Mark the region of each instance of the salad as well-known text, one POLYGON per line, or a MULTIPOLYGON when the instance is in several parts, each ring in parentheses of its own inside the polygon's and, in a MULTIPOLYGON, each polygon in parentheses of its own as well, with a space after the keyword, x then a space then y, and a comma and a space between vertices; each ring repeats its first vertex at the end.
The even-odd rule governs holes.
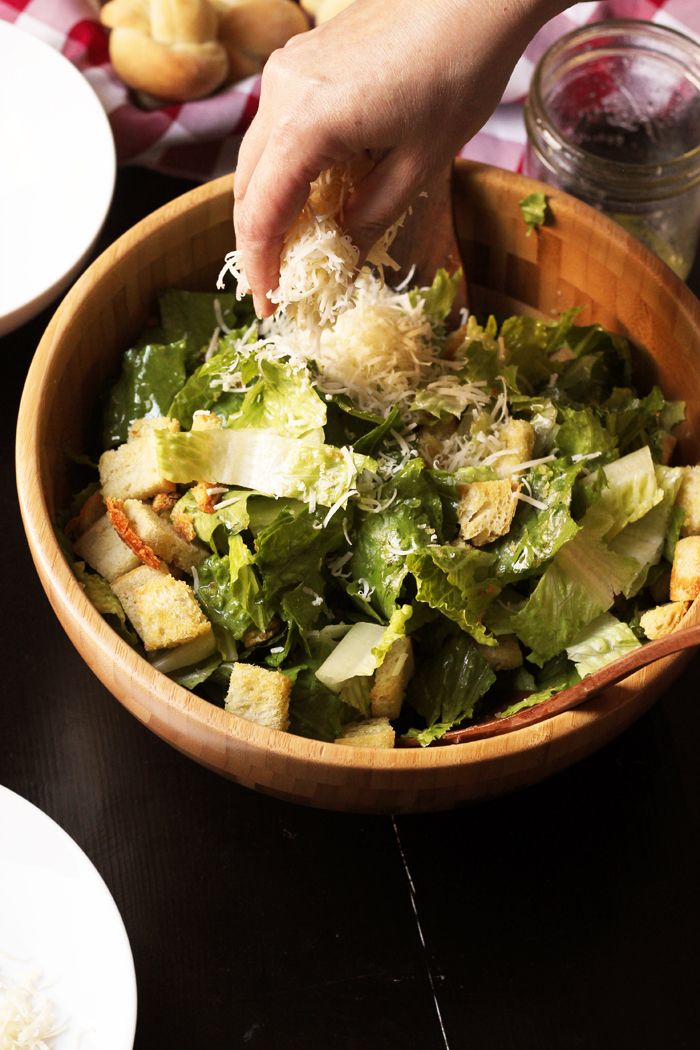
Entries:
MULTIPOLYGON (((667 401, 657 386, 642 395, 632 385, 630 349, 626 340, 599 327, 578 325, 576 308, 553 320, 451 318, 459 277, 439 270, 430 287, 390 287, 383 277, 398 224, 385 233, 358 270, 359 252, 342 229, 342 200, 362 173, 362 160, 322 173, 284 243, 273 318, 255 320, 240 254, 227 255, 217 294, 170 290, 159 296, 159 323, 128 350, 104 410, 99 477, 78 495, 64 523, 67 554, 88 597, 130 644, 177 682, 244 718, 284 731, 352 746, 391 747, 404 740, 430 745, 455 728, 537 704, 645 641, 673 631, 700 590, 700 467, 669 467, 684 404, 667 401)), ((533 230, 545 220, 545 201, 525 198, 522 215, 533 230)))
POLYGON ((230 295, 167 290, 160 298, 160 324, 128 350, 105 409, 99 478, 78 495, 64 525, 76 574, 95 605, 136 649, 182 685, 248 718, 320 740, 392 747, 398 734, 428 745, 455 727, 539 702, 618 656, 678 622, 698 588, 682 574, 673 587, 669 575, 684 522, 692 528, 697 468, 667 466, 683 407, 654 388, 642 397, 632 386, 627 341, 596 326, 577 326, 575 309, 550 322, 519 316, 446 328, 456 281, 440 271, 431 287, 394 292, 369 285, 354 325, 347 313, 311 358, 289 323, 255 321, 250 303, 230 295), (398 317, 407 344, 383 351, 382 339, 398 317))

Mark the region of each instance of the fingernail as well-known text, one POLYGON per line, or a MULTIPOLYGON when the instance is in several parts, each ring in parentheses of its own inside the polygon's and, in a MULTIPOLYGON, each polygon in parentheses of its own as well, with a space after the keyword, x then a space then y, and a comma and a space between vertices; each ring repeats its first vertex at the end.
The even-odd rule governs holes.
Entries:
POLYGON ((253 298, 254 307, 256 315, 259 319, 263 319, 265 313, 266 299, 254 293, 253 298))

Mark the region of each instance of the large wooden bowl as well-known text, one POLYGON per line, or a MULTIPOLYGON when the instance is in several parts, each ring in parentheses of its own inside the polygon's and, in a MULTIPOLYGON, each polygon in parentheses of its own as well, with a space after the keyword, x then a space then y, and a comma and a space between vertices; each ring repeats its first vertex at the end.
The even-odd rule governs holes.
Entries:
MULTIPOLYGON (((65 630, 90 667, 119 701, 151 730, 200 763, 245 785, 297 802, 342 810, 407 812, 442 808, 495 795, 545 777, 600 747, 636 719, 681 670, 686 658, 674 656, 616 686, 582 707, 503 736, 445 747, 372 751, 312 741, 249 723, 196 697, 156 671, 119 639, 86 599, 63 558, 51 525, 70 493, 69 467, 63 450, 93 451, 100 398, 118 373, 120 356, 147 321, 158 290, 175 286, 211 290, 223 256, 232 246, 231 179, 222 179, 192 191, 145 219, 108 249, 84 274, 59 308, 41 342, 29 373, 19 415, 17 466, 21 509, 34 561, 50 601, 65 630)), ((645 381, 656 377, 669 397, 686 399, 689 415, 681 434, 680 459, 691 463, 700 458, 700 305, 673 273, 615 224, 569 196, 547 189, 553 221, 528 238, 517 201, 538 186, 521 176, 463 161, 456 174, 456 218, 474 311, 527 311, 549 316, 575 304, 583 307, 582 322, 599 322, 630 337, 640 349, 638 368, 645 381)))

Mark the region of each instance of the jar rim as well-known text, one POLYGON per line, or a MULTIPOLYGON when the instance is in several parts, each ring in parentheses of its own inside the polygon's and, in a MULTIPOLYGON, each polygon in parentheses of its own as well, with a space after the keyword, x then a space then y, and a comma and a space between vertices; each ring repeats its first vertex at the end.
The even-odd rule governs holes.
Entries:
MULTIPOLYGON (((690 37, 674 28, 640 19, 610 19, 576 28, 555 41, 540 58, 534 71, 525 109, 526 124, 529 137, 534 144, 534 125, 546 125, 547 134, 556 142, 557 146, 569 154, 572 161, 586 169, 595 171, 599 177, 603 172, 610 180, 627 183, 632 173, 636 179, 654 183, 658 186, 666 185, 681 177, 697 163, 696 178, 700 179, 700 142, 689 150, 663 161, 636 163, 612 160, 597 155, 572 142, 548 119, 548 112, 542 93, 542 80, 549 67, 575 43, 607 33, 619 38, 623 33, 635 32, 647 37, 667 42, 682 50, 697 66, 700 79, 700 45, 690 37)), ((620 52, 625 50, 624 45, 619 45, 620 52)), ((590 53, 595 54, 597 49, 591 48, 590 53)), ((700 96, 700 81, 697 90, 700 96)))

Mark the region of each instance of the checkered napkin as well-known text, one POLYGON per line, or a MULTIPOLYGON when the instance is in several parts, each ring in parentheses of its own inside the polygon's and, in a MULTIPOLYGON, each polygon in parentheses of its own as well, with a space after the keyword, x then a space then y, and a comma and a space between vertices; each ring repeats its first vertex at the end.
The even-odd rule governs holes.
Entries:
MULTIPOLYGON (((209 98, 182 104, 171 104, 148 112, 135 105, 127 89, 114 73, 109 62, 107 30, 99 23, 99 0, 0 0, 0 18, 38 37, 65 55, 87 78, 103 104, 111 123, 120 164, 138 164, 166 173, 203 181, 233 170, 240 140, 256 111, 259 96, 260 76, 254 76, 231 86, 209 98)), ((700 0, 610 0, 575 4, 544 26, 528 47, 513 73, 501 104, 486 125, 462 150, 460 155, 515 170, 521 167, 525 141, 522 106, 536 61, 555 39, 581 25, 609 17, 631 17, 647 19, 684 31, 700 40, 700 0)))

